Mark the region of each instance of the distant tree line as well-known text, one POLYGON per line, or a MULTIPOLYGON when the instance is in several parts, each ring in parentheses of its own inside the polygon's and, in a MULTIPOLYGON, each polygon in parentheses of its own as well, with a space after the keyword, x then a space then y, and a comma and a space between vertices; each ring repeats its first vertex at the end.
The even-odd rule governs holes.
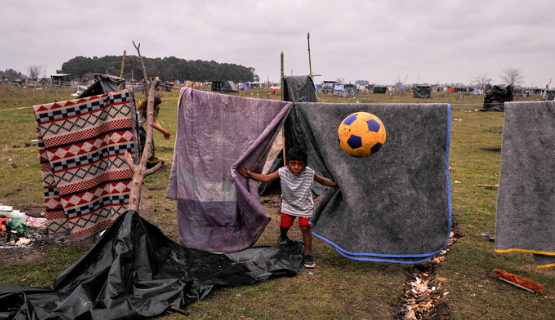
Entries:
POLYGON ((22 79, 26 77, 25 75, 20 72, 17 71, 12 69, 7 69, 4 71, 0 71, 0 80, 4 80, 7 79, 11 80, 22 79))
MULTIPOLYGON (((259 81, 259 77, 255 73, 255 69, 251 67, 246 67, 241 65, 226 63, 219 63, 215 61, 191 60, 186 60, 171 56, 162 58, 143 58, 148 77, 158 77, 164 81, 186 81, 186 80, 203 82, 216 80, 225 81, 229 80, 237 82, 242 82, 259 81)), ((57 73, 70 74, 76 81, 85 78, 90 79, 93 73, 107 73, 113 75, 120 76, 121 70, 122 56, 87 57, 77 56, 62 64, 61 70, 57 70, 57 73)), ((143 77, 143 70, 139 57, 131 55, 125 57, 124 77, 128 82, 133 78, 139 82, 143 77)))

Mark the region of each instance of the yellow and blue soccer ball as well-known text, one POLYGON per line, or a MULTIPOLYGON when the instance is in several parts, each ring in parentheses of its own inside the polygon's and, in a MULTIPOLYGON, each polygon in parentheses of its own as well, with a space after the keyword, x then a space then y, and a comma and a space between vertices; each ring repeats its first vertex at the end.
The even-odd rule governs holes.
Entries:
POLYGON ((386 138, 386 130, 381 120, 376 116, 372 114, 364 112, 356 112, 346 117, 341 123, 338 128, 339 143, 342 149, 349 155, 361 158, 369 157, 375 154, 381 149, 385 142, 386 138))

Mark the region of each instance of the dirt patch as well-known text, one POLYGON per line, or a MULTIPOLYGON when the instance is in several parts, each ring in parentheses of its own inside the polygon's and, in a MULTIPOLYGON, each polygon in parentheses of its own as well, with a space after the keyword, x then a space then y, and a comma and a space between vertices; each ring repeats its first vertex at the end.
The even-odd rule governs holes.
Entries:
MULTIPOLYGON (((47 254, 50 248, 74 245, 82 241, 90 241, 91 245, 97 238, 96 236, 83 240, 76 240, 69 235, 63 236, 49 237, 45 230, 40 230, 32 228, 28 228, 24 234, 15 235, 19 238, 23 238, 31 240, 28 244, 19 244, 8 241, 8 236, 0 237, 0 261, 2 261, 4 267, 19 263, 30 262, 36 261, 43 258, 47 254)), ((41 207, 30 205, 24 205, 13 209, 23 211, 26 215, 37 218, 45 218, 41 213, 44 209, 41 207)), ((9 202, 4 199, 0 199, 0 203, 5 204, 9 202)), ((16 237, 12 234, 9 240, 16 241, 16 237)))
POLYGON ((435 270, 437 264, 428 262, 420 264, 412 265, 406 268, 405 273, 407 277, 407 281, 393 306, 394 311, 393 318, 402 320, 419 319, 451 319, 451 311, 446 300, 446 296, 441 287, 441 282, 436 276, 435 270))
MULTIPOLYGON (((63 236, 52 238, 47 235, 45 230, 40 230, 29 228, 22 237, 31 240, 28 244, 20 244, 9 242, 7 237, 0 237, 0 261, 2 261, 4 267, 19 263, 30 262, 41 259, 48 253, 48 249, 55 247, 67 246, 79 242, 69 236, 63 236)), ((13 235, 10 240, 15 240, 13 235)), ((31 215, 28 212, 27 215, 31 215)))
POLYGON ((396 300, 392 305, 392 318, 397 320, 411 320, 416 319, 420 320, 435 319, 451 319, 451 311, 448 303, 447 296, 448 292, 444 291, 442 287, 442 279, 436 275, 436 268, 446 259, 450 247, 455 244, 457 240, 463 236, 458 230, 457 223, 453 221, 452 227, 447 247, 427 262, 408 266, 405 270, 407 280, 396 300))

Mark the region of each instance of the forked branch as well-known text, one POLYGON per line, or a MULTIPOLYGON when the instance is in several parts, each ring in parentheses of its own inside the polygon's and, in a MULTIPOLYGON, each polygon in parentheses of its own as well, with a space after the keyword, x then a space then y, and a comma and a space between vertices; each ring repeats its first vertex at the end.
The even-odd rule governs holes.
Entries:
POLYGON ((141 187, 144 181, 144 177, 153 173, 161 167, 161 163, 158 163, 155 167, 148 169, 146 167, 152 148, 153 129, 154 117, 154 99, 157 88, 160 82, 159 78, 155 78, 153 82, 149 83, 144 64, 139 50, 140 44, 137 46, 133 40, 133 43, 138 52, 139 57, 143 68, 145 85, 145 94, 147 101, 147 125, 145 146, 140 160, 138 164, 135 164, 131 156, 127 151, 124 157, 127 163, 133 172, 128 209, 133 210, 138 212, 140 201, 141 191, 141 187))

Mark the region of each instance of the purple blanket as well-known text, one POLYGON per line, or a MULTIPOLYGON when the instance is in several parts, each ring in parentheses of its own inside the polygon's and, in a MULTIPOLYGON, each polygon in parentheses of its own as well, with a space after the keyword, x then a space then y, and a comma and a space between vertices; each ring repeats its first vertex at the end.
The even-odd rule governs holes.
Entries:
POLYGON ((292 106, 291 102, 245 98, 205 92, 183 87, 178 103, 177 129, 173 163, 166 197, 177 200, 179 232, 179 243, 187 247, 210 252, 232 252, 245 249, 254 244, 270 220, 270 216, 263 208, 258 200, 256 181, 246 179, 237 173, 236 168, 241 166, 249 168, 255 172, 261 172, 272 144, 292 106))

